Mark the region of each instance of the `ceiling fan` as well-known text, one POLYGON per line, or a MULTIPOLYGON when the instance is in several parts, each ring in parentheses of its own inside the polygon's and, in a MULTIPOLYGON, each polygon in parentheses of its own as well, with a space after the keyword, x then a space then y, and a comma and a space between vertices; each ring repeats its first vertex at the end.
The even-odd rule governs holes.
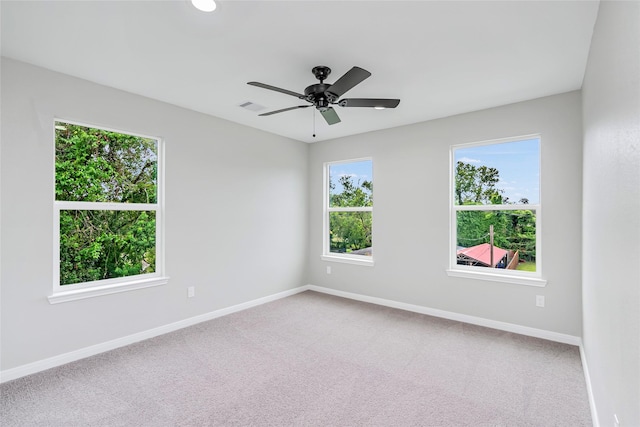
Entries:
POLYGON ((307 101, 311 105, 300 105, 264 113, 258 116, 267 116, 302 108, 315 107, 321 114, 330 126, 341 121, 332 105, 338 105, 342 107, 366 107, 379 109, 394 108, 400 103, 399 99, 353 98, 340 99, 345 93, 370 76, 370 72, 359 67, 355 66, 348 71, 333 84, 323 83, 331 72, 331 68, 324 66, 316 66, 311 71, 320 82, 309 86, 304 90, 304 94, 253 81, 247 84, 283 93, 307 101))

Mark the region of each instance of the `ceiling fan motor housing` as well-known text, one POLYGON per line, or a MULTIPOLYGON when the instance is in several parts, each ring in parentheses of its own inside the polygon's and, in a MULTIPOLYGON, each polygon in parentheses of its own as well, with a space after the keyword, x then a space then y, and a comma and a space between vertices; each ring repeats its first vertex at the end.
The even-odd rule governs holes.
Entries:
POLYGON ((323 111, 330 107, 331 102, 328 98, 325 93, 331 85, 323 83, 311 85, 304 90, 305 95, 305 99, 309 102, 313 103, 315 107, 321 111, 323 111))

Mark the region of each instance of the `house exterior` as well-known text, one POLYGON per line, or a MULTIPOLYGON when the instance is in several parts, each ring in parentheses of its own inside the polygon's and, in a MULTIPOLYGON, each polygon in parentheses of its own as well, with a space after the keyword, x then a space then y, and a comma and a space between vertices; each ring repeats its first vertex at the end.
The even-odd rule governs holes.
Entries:
POLYGON ((457 264, 468 265, 489 267, 496 268, 505 268, 508 264, 508 257, 509 251, 487 243, 484 243, 468 248, 459 248, 457 251, 457 264), (493 248, 493 261, 492 263, 491 252, 493 248))

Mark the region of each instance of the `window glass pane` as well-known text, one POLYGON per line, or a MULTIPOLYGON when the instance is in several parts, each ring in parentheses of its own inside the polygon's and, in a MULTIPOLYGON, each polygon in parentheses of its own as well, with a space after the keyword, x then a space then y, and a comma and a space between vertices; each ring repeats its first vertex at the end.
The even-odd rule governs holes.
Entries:
POLYGON ((355 255, 372 256, 372 212, 330 212, 329 217, 330 227, 329 231, 330 247, 330 252, 337 253, 345 253, 355 255))
POLYGON ((369 207, 373 206, 373 201, 372 160, 331 164, 329 167, 329 207, 369 207))
POLYGON ((157 140, 60 122, 55 122, 56 180, 56 200, 65 201, 116 202, 137 203, 157 203, 157 140))
POLYGON ((60 215, 60 285, 151 273, 155 272, 156 213, 152 211, 117 211, 95 210, 61 210, 60 215))
POLYGON ((478 204, 511 204, 515 203, 532 204, 539 204, 539 158, 540 142, 538 138, 526 140, 488 145, 482 145, 456 149, 454 153, 455 180, 454 195, 454 201, 455 205, 478 204))
POLYGON ((456 257, 458 265, 470 265, 482 267, 504 268, 531 271, 536 271, 536 210, 496 210, 494 211, 457 211, 456 216, 457 227, 456 244, 456 257), (493 258, 491 254, 491 239, 493 233, 493 258))

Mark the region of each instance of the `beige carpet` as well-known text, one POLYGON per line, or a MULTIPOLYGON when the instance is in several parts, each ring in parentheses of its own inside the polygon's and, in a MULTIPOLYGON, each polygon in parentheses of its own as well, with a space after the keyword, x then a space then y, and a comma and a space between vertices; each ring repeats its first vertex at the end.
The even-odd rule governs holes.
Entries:
POLYGON ((571 346, 311 292, 303 293, 0 385, 2 426, 457 426, 592 426, 587 395, 578 347, 571 346))

